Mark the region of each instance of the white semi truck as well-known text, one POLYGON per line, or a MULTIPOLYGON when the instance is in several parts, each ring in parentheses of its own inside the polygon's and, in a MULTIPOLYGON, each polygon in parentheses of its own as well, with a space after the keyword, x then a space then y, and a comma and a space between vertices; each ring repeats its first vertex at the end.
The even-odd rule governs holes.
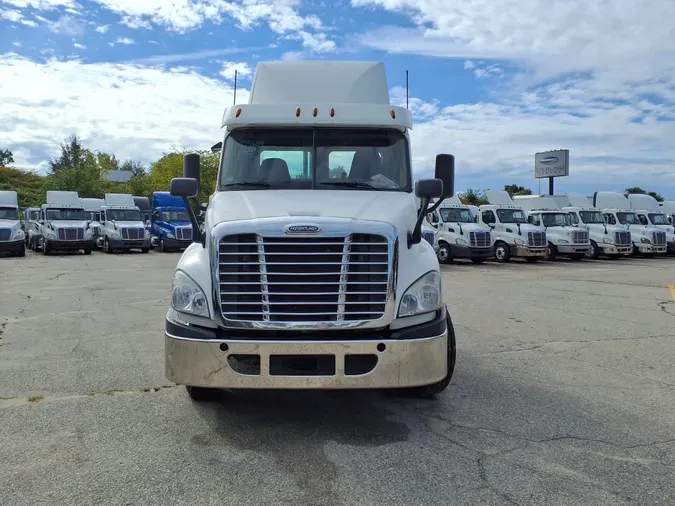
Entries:
POLYGON ((667 200, 669 201, 665 201, 658 203, 661 209, 667 216, 670 224, 675 225, 675 201, 671 200, 667 200))
POLYGON ((631 233, 626 227, 607 224, 601 211, 593 206, 590 200, 585 196, 578 194, 567 194, 568 204, 563 207, 563 211, 567 212, 572 226, 588 230, 590 238, 590 245, 588 257, 592 259, 598 259, 601 255, 613 260, 630 255, 633 249, 631 233))
POLYGON ((646 194, 629 194, 627 197, 631 208, 635 211, 642 225, 651 226, 666 233, 666 238, 667 254, 675 254, 675 225, 671 224, 667 215, 654 197, 646 194))
POLYGON ((87 224, 92 236, 92 242, 95 248, 98 244, 98 239, 101 237, 102 229, 101 221, 102 223, 101 209, 105 204, 105 200, 97 198, 81 198, 81 202, 84 209, 88 225, 87 224))
POLYGON ((486 196, 490 204, 479 206, 478 223, 483 227, 491 230, 491 236, 494 249, 494 258, 500 262, 508 262, 513 257, 522 257, 528 262, 532 263, 546 256, 548 242, 546 231, 541 227, 530 224, 521 206, 515 205, 507 192, 496 190, 486 190, 486 196))
POLYGON ((0 191, 0 253, 7 252, 23 257, 26 249, 25 240, 25 232, 22 230, 19 209, 17 192, 6 190, 0 191))
POLYGON ((117 250, 124 250, 139 249, 144 253, 149 253, 151 236, 144 223, 140 209, 136 206, 132 194, 105 193, 105 205, 100 208, 102 229, 98 241, 98 247, 102 248, 106 253, 112 253, 117 250))
POLYGON ((77 251, 81 250, 87 255, 91 254, 93 245, 90 231, 87 226, 85 212, 77 192, 73 191, 47 191, 47 202, 41 206, 41 213, 39 246, 45 255, 49 255, 52 251, 61 250, 77 251))
POLYGON ((622 225, 631 232, 631 237, 633 244, 633 254, 641 254, 645 256, 651 256, 665 254, 667 249, 665 232, 649 225, 643 225, 634 210, 630 208, 630 204, 626 196, 621 193, 615 192, 600 191, 595 193, 593 197, 594 207, 600 208, 608 225, 622 225))
POLYGON ((520 205, 528 215, 528 222, 536 226, 544 227, 548 243, 546 256, 548 260, 553 260, 559 255, 566 256, 574 261, 581 261, 590 250, 589 232, 572 226, 567 212, 563 211, 559 205, 558 199, 543 195, 513 196, 514 203, 520 205))
POLYGON ((38 207, 30 207, 23 210, 23 216, 26 247, 36 252, 40 241, 41 227, 40 223, 41 209, 38 207))
POLYGON ((210 196, 202 230, 193 208, 199 189, 199 155, 184 156, 184 177, 171 181, 171 193, 184 199, 193 227, 192 244, 183 252, 174 273, 170 308, 166 316, 165 353, 166 376, 172 382, 184 385, 194 400, 208 399, 214 388, 285 388, 318 389, 400 388, 421 396, 435 395, 446 388, 454 371, 455 343, 453 325, 443 300, 439 263, 431 245, 422 239, 421 226, 432 199, 453 195, 455 159, 450 155, 436 156, 436 178, 413 181, 409 137, 413 117, 407 109, 390 105, 386 75, 382 63, 337 61, 259 62, 247 104, 230 106, 223 115, 224 138, 215 193, 210 196), (334 168, 344 166, 345 178, 334 168))
POLYGON ((449 263, 458 258, 469 259, 474 263, 480 264, 493 255, 493 251, 490 231, 475 224, 474 216, 470 208, 462 203, 456 195, 443 201, 437 209, 428 215, 428 220, 436 230, 437 255, 440 263, 449 263))

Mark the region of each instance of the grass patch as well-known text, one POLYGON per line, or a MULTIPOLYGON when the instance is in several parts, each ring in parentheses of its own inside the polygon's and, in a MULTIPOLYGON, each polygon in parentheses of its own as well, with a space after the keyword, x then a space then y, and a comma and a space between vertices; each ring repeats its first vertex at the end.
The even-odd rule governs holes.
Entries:
POLYGON ((33 394, 28 397, 28 402, 35 403, 39 402, 43 400, 44 400, 44 396, 36 394, 33 394))

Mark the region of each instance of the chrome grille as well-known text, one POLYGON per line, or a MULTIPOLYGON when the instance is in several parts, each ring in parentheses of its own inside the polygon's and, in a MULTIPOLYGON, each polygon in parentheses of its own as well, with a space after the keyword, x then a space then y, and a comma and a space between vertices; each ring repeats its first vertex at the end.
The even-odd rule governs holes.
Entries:
POLYGON ((279 237, 263 237, 253 234, 228 235, 222 238, 219 244, 219 272, 221 312, 224 318, 230 320, 281 322, 319 322, 376 320, 384 315, 389 277, 389 262, 390 246, 386 238, 380 235, 355 233, 344 237, 297 238, 279 237))
POLYGON ((469 236, 470 240, 470 247, 486 248, 491 246, 491 236, 489 231, 479 231, 475 232, 470 232, 469 236))
POLYGON ((64 241, 83 240, 84 236, 84 228, 75 228, 71 227, 69 228, 58 228, 58 239, 64 241))
POLYGON ((589 235, 588 231, 582 230, 578 230, 576 231, 572 231, 572 240, 574 244, 587 244, 589 241, 589 235))
POLYGON ((192 240, 192 228, 190 227, 177 227, 176 230, 176 239, 181 240, 192 240))
POLYGON ((12 230, 7 228, 2 228, 4 229, 0 229, 0 241, 9 241, 11 237, 12 233, 12 230))
POLYGON ((627 246, 632 244, 631 235, 630 231, 616 231, 615 234, 615 244, 618 246, 627 246))
POLYGON ((547 245, 546 235, 545 232, 528 232, 528 247, 543 247, 547 245))
POLYGON ((91 227, 91 229, 92 235, 96 235, 96 236, 100 235, 100 227, 96 226, 95 227, 91 227))
POLYGON ((135 240, 142 239, 144 234, 144 229, 138 228, 131 228, 127 227, 121 229, 121 235, 123 240, 135 240))
POLYGON ((654 245, 659 246, 660 246, 666 245, 666 236, 665 232, 661 231, 655 231, 657 232, 653 232, 653 241, 654 245))
POLYGON ((429 231, 425 231, 424 233, 423 231, 423 238, 433 246, 434 246, 435 240, 435 236, 434 232, 429 231))

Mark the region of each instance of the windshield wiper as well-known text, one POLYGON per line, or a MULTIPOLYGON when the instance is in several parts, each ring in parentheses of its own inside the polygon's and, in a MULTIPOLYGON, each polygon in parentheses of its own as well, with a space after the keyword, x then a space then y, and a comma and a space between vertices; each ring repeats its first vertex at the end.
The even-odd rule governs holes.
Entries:
POLYGON ((228 183, 220 186, 223 186, 221 187, 242 186, 253 186, 269 188, 272 186, 271 184, 263 181, 252 181, 248 182, 240 182, 228 183))
POLYGON ((367 182, 351 181, 327 181, 318 183, 322 185, 343 186, 348 187, 370 189, 377 190, 381 190, 381 188, 376 187, 367 182))

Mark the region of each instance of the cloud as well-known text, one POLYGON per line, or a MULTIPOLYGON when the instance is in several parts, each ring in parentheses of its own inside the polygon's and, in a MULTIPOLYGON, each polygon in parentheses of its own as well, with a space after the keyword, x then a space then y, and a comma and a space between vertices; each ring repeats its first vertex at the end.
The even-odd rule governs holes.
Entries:
POLYGON ((22 45, 22 43, 18 41, 14 41, 13 43, 12 41, 12 45, 16 47, 21 47, 22 45))
POLYGON ((2 9, 0 12, 0 18, 7 20, 11 22, 18 22, 23 19, 23 15, 20 11, 16 10, 2 9))
POLYGON ((111 25, 102 25, 96 27, 95 31, 101 34, 104 34, 109 30, 110 26, 111 25))
POLYGON ((108 42, 111 47, 117 44, 126 45, 131 45, 135 44, 135 40, 125 37, 119 37, 113 42, 108 42))
MULTIPOLYGON (((129 60, 128 63, 145 64, 160 65, 192 60, 200 60, 215 57, 250 52, 263 49, 263 47, 247 47, 242 48, 230 48, 211 50, 207 50, 188 53, 157 55, 129 60)), ((159 44, 158 42, 150 41, 150 43, 159 44)))
POLYGON ((238 79, 245 78, 252 76, 253 72, 253 68, 249 64, 245 63, 227 62, 221 62, 222 70, 218 73, 227 80, 233 80, 235 75, 235 70, 237 71, 237 75, 238 79))
POLYGON ((78 43, 74 43, 73 45, 75 48, 82 49, 86 49, 86 45, 78 43))
MULTIPOLYGON (((54 59, 41 63, 11 53, 0 56, 0 73, 3 77, 3 84, 0 88, 0 117, 16 118, 11 123, 0 123, 0 135, 8 148, 21 155, 15 156, 18 166, 35 167, 45 160, 58 154, 60 143, 72 133, 77 133, 88 148, 115 153, 119 159, 134 159, 146 163, 156 160, 173 146, 184 146, 197 149, 209 147, 221 137, 220 121, 224 108, 233 102, 232 88, 221 80, 205 77, 190 69, 164 69, 131 64, 117 64, 107 63, 85 64, 77 60, 61 61, 54 59)), ((248 90, 239 87, 238 98, 245 103, 248 99, 248 90)))
POLYGON ((85 32, 85 24, 81 21, 74 17, 69 15, 65 15, 60 17, 57 21, 46 20, 50 30, 56 34, 74 37, 82 36, 85 32))
POLYGON ((1 0, 6 4, 14 6, 18 8, 27 8, 29 7, 38 10, 51 10, 59 7, 72 8, 76 8, 76 2, 73 0, 1 0))

